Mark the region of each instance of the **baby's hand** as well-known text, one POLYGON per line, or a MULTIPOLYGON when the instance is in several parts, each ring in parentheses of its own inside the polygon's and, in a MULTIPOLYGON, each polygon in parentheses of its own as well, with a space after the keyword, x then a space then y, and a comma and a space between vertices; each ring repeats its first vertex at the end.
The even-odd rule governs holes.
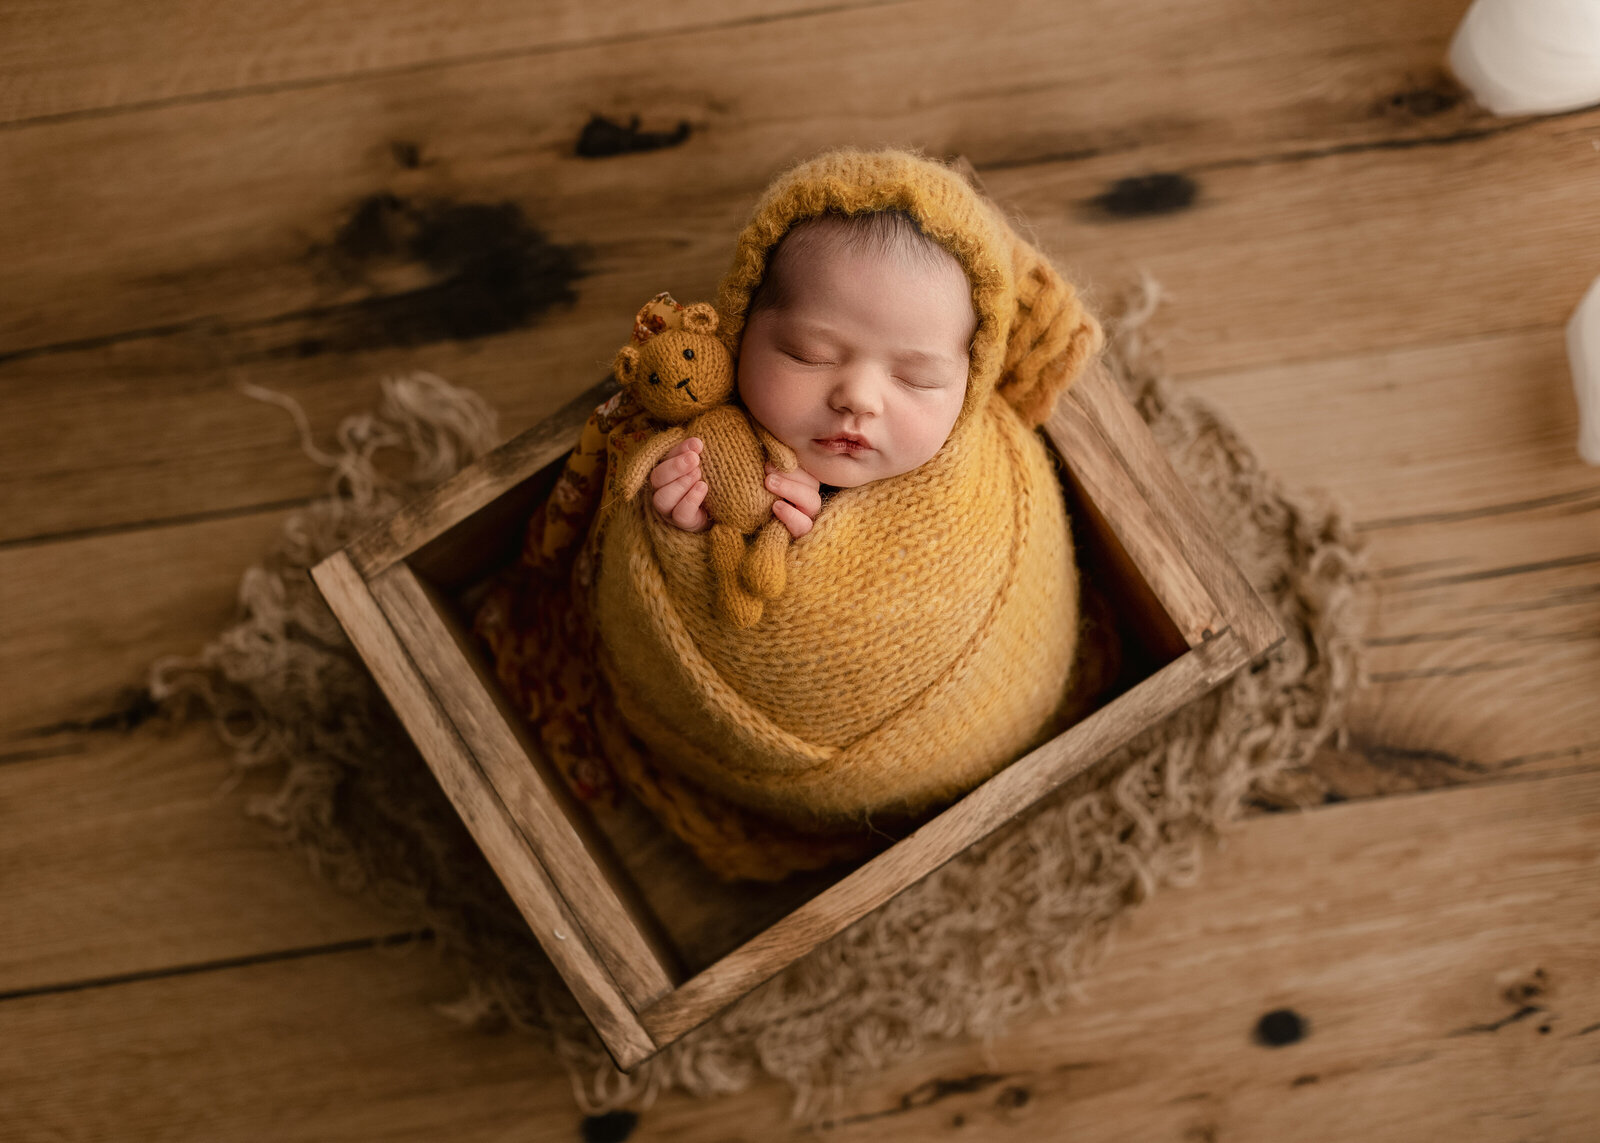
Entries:
POLYGON ((793 538, 798 539, 812 530, 814 519, 821 509, 820 483, 817 478, 799 468, 787 473, 777 471, 769 461, 765 481, 766 488, 779 498, 773 505, 773 515, 785 525, 793 538))
POLYGON ((710 528, 711 520, 702 505, 709 487, 701 476, 699 454, 704 446, 699 438, 690 437, 676 445, 650 473, 650 484, 654 490, 653 503, 659 513, 679 528, 693 533, 710 528))

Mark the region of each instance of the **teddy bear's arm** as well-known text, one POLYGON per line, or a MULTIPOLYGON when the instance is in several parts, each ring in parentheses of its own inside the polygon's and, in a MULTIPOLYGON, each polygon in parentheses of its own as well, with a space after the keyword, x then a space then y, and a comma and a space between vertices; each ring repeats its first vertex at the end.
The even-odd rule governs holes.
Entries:
POLYGON ((664 430, 649 439, 629 456, 620 475, 619 486, 622 496, 630 501, 647 480, 650 472, 669 451, 688 436, 688 430, 682 426, 675 426, 664 430))
POLYGON ((780 441, 751 417, 750 422, 759 441, 765 450, 768 457, 779 471, 790 472, 798 467, 798 457, 792 449, 780 441))

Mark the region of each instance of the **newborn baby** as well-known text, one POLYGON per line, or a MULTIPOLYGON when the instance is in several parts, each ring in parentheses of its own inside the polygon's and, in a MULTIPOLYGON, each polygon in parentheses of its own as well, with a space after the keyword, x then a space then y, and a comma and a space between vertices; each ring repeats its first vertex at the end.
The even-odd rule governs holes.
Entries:
POLYGON ((1048 449, 1034 429, 1099 346, 1099 328, 1064 280, 961 176, 943 165, 906 153, 838 151, 798 166, 770 186, 741 234, 718 296, 718 334, 736 359, 738 393, 750 417, 798 455, 799 472, 767 474, 776 514, 794 538, 785 555, 785 589, 748 628, 722 621, 709 562, 698 441, 686 440, 651 470, 650 495, 612 503, 593 542, 596 571, 590 607, 601 675, 617 719, 655 772, 688 782, 673 799, 681 808, 702 788, 718 801, 808 831, 915 818, 969 790, 1051 734, 1072 666, 1078 633, 1078 583, 1064 501, 1048 449))
MULTIPOLYGON (((970 346, 977 322, 967 277, 953 255, 923 235, 914 220, 899 210, 851 216, 826 215, 800 223, 779 244, 749 308, 738 360, 738 392, 750 415, 797 454, 801 466, 794 473, 769 472, 766 485, 779 499, 772 510, 796 539, 808 534, 821 506, 821 487, 852 488, 919 468, 941 449, 960 412, 967 385, 970 346)), ((674 448, 651 473, 654 508, 680 528, 698 533, 711 525, 702 505, 708 488, 698 465, 702 442, 692 437, 674 448)))

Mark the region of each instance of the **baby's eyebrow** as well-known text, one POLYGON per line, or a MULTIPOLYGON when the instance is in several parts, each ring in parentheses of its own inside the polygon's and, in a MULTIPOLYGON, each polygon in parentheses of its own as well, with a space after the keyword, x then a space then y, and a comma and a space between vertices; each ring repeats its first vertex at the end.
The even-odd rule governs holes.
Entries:
MULTIPOLYGON (((967 354, 908 347, 894 351, 891 355, 898 362, 909 364, 955 365, 966 366, 967 354)), ((789 331, 793 335, 803 337, 815 337, 826 339, 838 336, 836 331, 827 326, 806 320, 790 321, 789 331)))
POLYGON ((913 348, 896 351, 895 357, 900 361, 923 364, 951 364, 964 363, 966 358, 947 352, 926 350, 913 348))

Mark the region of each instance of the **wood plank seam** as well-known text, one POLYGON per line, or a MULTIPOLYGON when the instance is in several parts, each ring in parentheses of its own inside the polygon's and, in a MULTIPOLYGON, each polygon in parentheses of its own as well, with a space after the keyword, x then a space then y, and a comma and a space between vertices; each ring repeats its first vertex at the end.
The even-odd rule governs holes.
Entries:
POLYGON ((687 24, 675 24, 621 33, 597 34, 582 38, 531 43, 518 47, 504 46, 328 73, 318 73, 214 88, 9 117, 0 110, 0 131, 104 118, 260 96, 319 89, 474 66, 540 58, 692 36, 734 31, 746 27, 801 20, 899 4, 905 0, 829 0, 811 6, 687 24))

